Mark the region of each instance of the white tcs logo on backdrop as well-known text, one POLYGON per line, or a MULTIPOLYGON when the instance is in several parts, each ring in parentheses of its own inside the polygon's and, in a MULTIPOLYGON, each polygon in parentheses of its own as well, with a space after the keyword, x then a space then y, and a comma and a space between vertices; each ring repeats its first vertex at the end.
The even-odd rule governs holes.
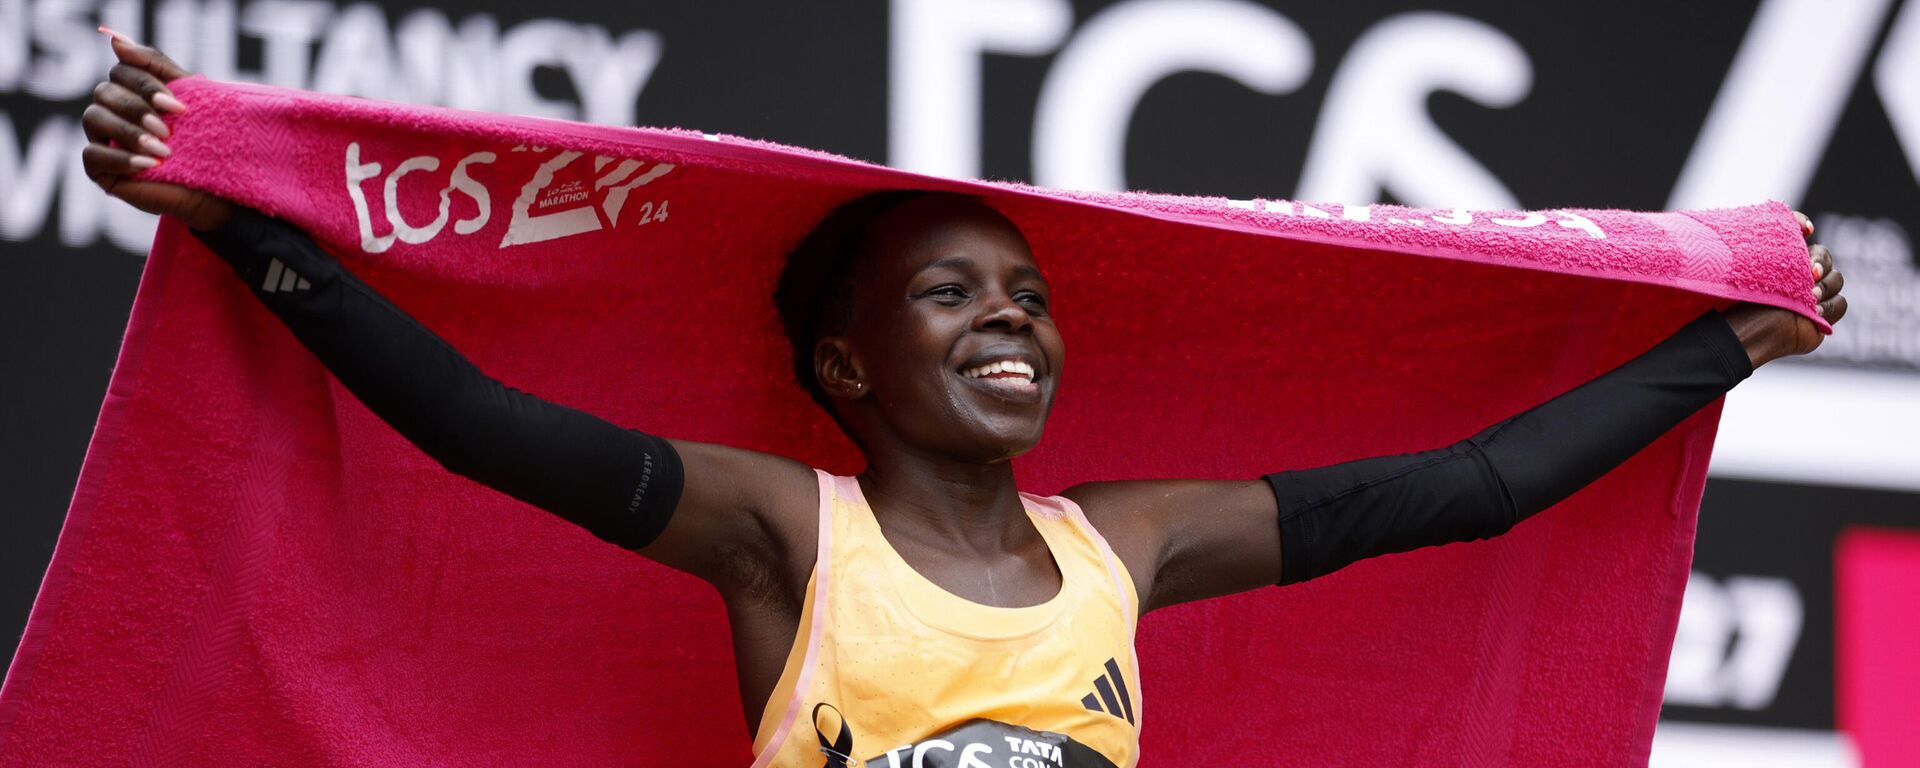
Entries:
MULTIPOLYGON (((1043 81, 1032 132, 1034 182, 1046 186, 1113 191, 1127 188, 1123 150, 1133 110, 1152 85, 1178 72, 1218 73, 1262 94, 1279 95, 1300 89, 1316 66, 1316 52, 1308 34, 1284 14, 1253 0, 1125 0, 1100 10, 1075 28, 1069 0, 892 0, 889 163, 910 170, 968 178, 980 173, 981 61, 985 55, 1034 56, 1058 53, 1043 81)), ((1910 3, 1888 24, 1892 0, 1766 0, 1758 12, 1671 199, 1671 207, 1714 207, 1772 197, 1796 203, 1812 175, 1882 28, 1889 33, 1871 72, 1872 86, 1920 178, 1920 53, 1920 4, 1910 3)), ((1434 124, 1425 104, 1435 92, 1452 92, 1491 109, 1514 106, 1533 88, 1533 65, 1520 43, 1494 26, 1454 14, 1414 11, 1385 18, 1363 32, 1335 66, 1294 199, 1371 203, 1388 187, 1410 206, 1503 209, 1522 207, 1505 185, 1434 124)))
MULTIPOLYGON (((494 164, 500 157, 491 151, 470 152, 455 163, 444 177, 437 176, 443 161, 432 155, 409 157, 390 167, 362 156, 362 145, 353 141, 345 150, 345 186, 354 208, 361 247, 367 254, 388 251, 396 241, 415 245, 433 240, 450 226, 456 235, 472 235, 487 227, 493 213, 490 190, 470 174, 474 167, 494 164), (437 186, 437 214, 426 221, 409 221, 400 210, 403 180, 416 173, 421 177, 404 183, 419 193, 420 185, 437 186), (383 203, 380 212, 387 234, 376 234, 375 217, 364 184, 377 183, 383 203), (450 222, 453 197, 457 193, 475 208, 473 215, 450 222)), ((669 214, 668 200, 650 200, 628 207, 630 193, 662 178, 674 169, 675 165, 599 155, 583 163, 583 152, 522 145, 509 150, 545 156, 531 176, 520 185, 511 207, 511 216, 498 247, 540 242, 618 226, 623 212, 634 211, 637 226, 666 220, 669 214)))

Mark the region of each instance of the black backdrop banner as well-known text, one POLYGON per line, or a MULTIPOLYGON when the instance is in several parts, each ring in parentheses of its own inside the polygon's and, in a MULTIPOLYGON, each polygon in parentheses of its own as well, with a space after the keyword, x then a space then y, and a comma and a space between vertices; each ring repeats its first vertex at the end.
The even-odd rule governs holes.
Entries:
POLYGON ((1702 522, 1697 573, 1676 650, 1668 715, 1703 722, 1825 730, 1834 728, 1830 601, 1833 531, 1853 520, 1901 528, 1920 522, 1920 286, 1911 235, 1920 225, 1920 0, 1765 0, 1756 3, 1258 2, 1251 0, 904 0, 833 3, 426 3, 310 0, 0 0, 0 327, 5 327, 4 428, 0 428, 0 637, 18 637, 68 500, 120 338, 154 222, 94 189, 79 169, 79 111, 112 60, 98 23, 159 45, 191 69, 219 77, 372 97, 616 124, 678 126, 764 138, 934 173, 1028 180, 1052 186, 1453 207, 1708 207, 1777 197, 1811 214, 1847 270, 1852 311, 1838 336, 1813 357, 1762 373, 1731 397, 1702 522), (1727 668, 1740 621, 1698 606, 1737 604, 1803 617, 1795 636, 1727 668))

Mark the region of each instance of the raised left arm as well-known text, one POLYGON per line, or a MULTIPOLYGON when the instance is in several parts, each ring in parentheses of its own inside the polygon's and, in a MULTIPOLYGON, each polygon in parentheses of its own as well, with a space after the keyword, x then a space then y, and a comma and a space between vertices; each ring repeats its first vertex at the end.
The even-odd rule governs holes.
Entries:
MULTIPOLYGON (((1064 493, 1080 504, 1133 572, 1143 611, 1273 584, 1294 583, 1324 575, 1362 558, 1497 535, 1588 485, 1729 389, 1766 361, 1813 350, 1823 337, 1809 320, 1786 310, 1743 304, 1722 313, 1708 312, 1645 353, 1594 380, 1448 447, 1418 453, 1366 459, 1313 469, 1282 472, 1249 481, 1138 481, 1083 484, 1064 493)), ((1846 311, 1841 278, 1824 246, 1810 249, 1822 316, 1835 323, 1846 311)))

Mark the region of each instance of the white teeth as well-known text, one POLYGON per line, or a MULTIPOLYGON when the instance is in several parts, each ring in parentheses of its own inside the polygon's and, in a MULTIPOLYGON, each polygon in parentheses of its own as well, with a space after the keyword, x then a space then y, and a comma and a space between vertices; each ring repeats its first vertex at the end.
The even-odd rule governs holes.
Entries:
POLYGON ((1035 373, 1031 365, 1017 360, 1002 360, 962 371, 964 376, 971 378, 980 378, 1002 373, 1010 373, 1022 376, 1030 383, 1035 377, 1035 373))

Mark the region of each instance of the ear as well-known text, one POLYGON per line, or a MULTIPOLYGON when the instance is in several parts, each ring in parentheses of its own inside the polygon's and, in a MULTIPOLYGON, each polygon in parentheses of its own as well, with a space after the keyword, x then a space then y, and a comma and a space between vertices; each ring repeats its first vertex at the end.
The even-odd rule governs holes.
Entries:
POLYGON ((847 399, 859 399, 865 396, 869 390, 864 380, 862 371, 849 341, 845 337, 832 336, 820 338, 815 347, 814 362, 816 376, 823 389, 831 396, 847 399))

